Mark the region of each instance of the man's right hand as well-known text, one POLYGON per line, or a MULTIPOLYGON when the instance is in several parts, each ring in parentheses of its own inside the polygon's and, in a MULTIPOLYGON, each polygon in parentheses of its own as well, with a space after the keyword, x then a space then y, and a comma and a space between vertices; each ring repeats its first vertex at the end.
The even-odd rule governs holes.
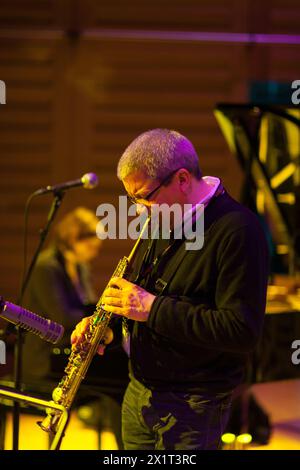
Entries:
MULTIPOLYGON (((91 317, 86 317, 81 320, 76 326, 74 330, 71 335, 71 339, 72 347, 79 346, 80 348, 80 344, 85 340, 85 334, 87 333, 92 317, 90 316, 91 317)), ((112 342, 113 338, 113 332, 109 326, 106 330, 104 338, 104 344, 100 344, 97 351, 98 354, 103 355, 105 350, 106 345, 112 342)))

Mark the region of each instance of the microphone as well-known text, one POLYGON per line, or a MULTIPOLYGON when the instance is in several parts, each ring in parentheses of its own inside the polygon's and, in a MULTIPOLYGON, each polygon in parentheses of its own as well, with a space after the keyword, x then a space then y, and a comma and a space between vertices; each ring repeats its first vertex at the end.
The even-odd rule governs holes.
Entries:
POLYGON ((41 188, 37 190, 34 194, 37 195, 41 195, 46 194, 50 192, 54 192, 54 193, 67 190, 76 187, 82 186, 87 189, 92 189, 98 185, 98 178, 96 174, 94 173, 86 173, 79 179, 51 186, 50 185, 45 188, 41 188))
POLYGON ((57 343, 62 338, 64 331, 64 327, 61 325, 49 319, 44 318, 32 312, 12 303, 5 301, 0 295, 0 317, 24 329, 37 335, 41 338, 51 343, 57 343))

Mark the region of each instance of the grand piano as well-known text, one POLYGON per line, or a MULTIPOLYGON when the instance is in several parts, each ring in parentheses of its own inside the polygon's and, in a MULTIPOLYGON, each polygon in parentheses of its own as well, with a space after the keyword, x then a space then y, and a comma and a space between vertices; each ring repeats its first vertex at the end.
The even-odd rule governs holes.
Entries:
POLYGON ((214 111, 218 123, 231 151, 237 159, 243 171, 244 178, 241 196, 241 202, 257 213, 265 232, 270 249, 271 261, 265 324, 261 342, 255 354, 255 368, 253 380, 258 381, 275 380, 300 377, 300 367, 291 362, 292 351, 291 346, 293 341, 300 338, 300 133, 300 109, 296 107, 255 104, 218 104, 214 111))

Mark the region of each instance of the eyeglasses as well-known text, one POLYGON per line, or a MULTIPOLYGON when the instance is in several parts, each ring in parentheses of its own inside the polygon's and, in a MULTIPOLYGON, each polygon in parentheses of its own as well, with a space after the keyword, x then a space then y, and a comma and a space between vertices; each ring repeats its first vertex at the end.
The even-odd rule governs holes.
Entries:
POLYGON ((127 195, 128 199, 134 204, 138 204, 142 202, 140 201, 149 201, 152 196, 164 185, 169 181, 171 181, 171 180, 174 175, 180 168, 178 168, 168 175, 167 177, 163 179, 159 185, 150 192, 147 196, 139 197, 132 196, 128 194, 127 195))

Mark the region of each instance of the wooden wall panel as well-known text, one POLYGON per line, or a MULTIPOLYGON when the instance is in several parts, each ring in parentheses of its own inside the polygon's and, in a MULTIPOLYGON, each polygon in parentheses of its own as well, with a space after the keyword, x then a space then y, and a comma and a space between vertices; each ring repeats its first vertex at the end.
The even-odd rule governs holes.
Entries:
POLYGON ((300 46, 292 45, 293 46, 283 45, 273 45, 269 47, 269 75, 273 80, 277 81, 287 82, 299 79, 300 75, 300 46))
POLYGON ((169 127, 177 129, 191 138, 201 154, 207 155, 203 160, 204 170, 210 170, 210 160, 214 168, 221 166, 226 174, 228 152, 225 151, 224 140, 219 131, 212 112, 215 104, 226 96, 226 100, 232 101, 236 84, 231 70, 242 65, 235 62, 240 55, 234 54, 232 46, 211 45, 208 47, 202 44, 176 44, 103 41, 99 44, 92 40, 82 41, 79 57, 86 57, 90 54, 91 63, 108 72, 109 80, 102 82, 99 93, 91 104, 91 145, 86 154, 92 156, 92 164, 101 165, 106 155, 110 163, 116 165, 120 154, 134 137, 145 130, 155 127, 169 127), (219 64, 211 58, 218 56, 223 57, 219 64), (126 56, 130 57, 130 65, 123 60, 126 56))
POLYGON ((4 29, 14 29, 16 36, 18 33, 18 29, 26 28, 27 29, 42 30, 53 29, 63 25, 67 25, 73 13, 77 0, 1 0, 0 17, 0 27, 4 29))
POLYGON ((299 34, 300 15, 299 2, 298 0, 274 0, 270 3, 272 8, 269 8, 269 31, 275 34, 299 34))
POLYGON ((232 31, 235 20, 235 15, 232 15, 232 11, 236 11, 239 7, 240 3, 235 0, 216 0, 213 2, 209 0, 185 0, 184 2, 180 0, 128 0, 125 5, 122 0, 105 1, 89 0, 81 0, 80 7, 80 11, 83 16, 84 26, 95 28, 101 27, 124 28, 140 28, 161 29, 165 30, 174 29, 213 31, 232 31))
MULTIPOLYGON (((15 299, 18 291, 22 262, 22 249, 23 215, 26 200, 30 193, 36 189, 47 184, 52 175, 53 169, 53 150, 55 138, 55 127, 54 104, 56 84, 55 64, 59 45, 56 40, 51 41, 10 39, 0 41, 0 70, 1 78, 6 82, 7 96, 7 104, 0 107, 0 168, 2 179, 0 190, 0 204, 1 214, 0 221, 2 260, 1 292, 10 298, 15 299)), ((44 199, 40 199, 34 206, 30 219, 30 249, 36 243, 39 229, 44 223, 45 213, 48 202, 44 199)))

